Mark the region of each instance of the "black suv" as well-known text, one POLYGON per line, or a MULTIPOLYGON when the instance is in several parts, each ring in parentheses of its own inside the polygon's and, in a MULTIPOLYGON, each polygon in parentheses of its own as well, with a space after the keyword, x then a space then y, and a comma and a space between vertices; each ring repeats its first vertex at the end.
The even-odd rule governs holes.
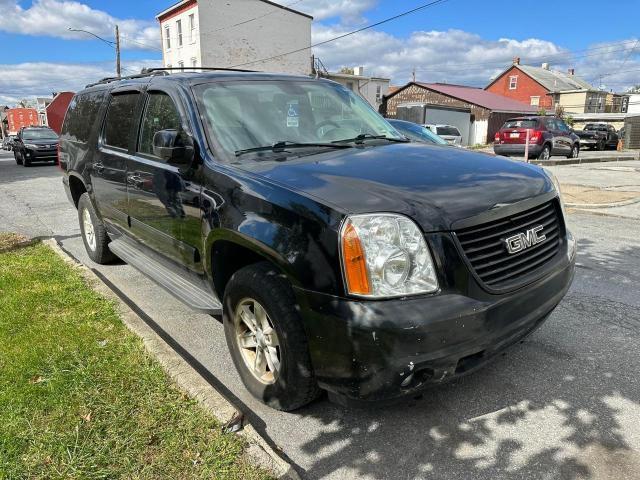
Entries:
POLYGON ((29 166, 34 162, 44 161, 57 163, 58 136, 55 131, 48 127, 31 126, 22 128, 14 140, 12 146, 15 160, 18 165, 29 166))
POLYGON ((358 95, 329 80, 272 74, 235 72, 173 73, 156 71, 140 76, 94 84, 77 94, 71 103, 62 129, 60 158, 67 194, 78 210, 81 231, 88 254, 95 262, 106 263, 119 256, 194 309, 217 316, 224 324, 227 343, 240 377, 253 395, 275 408, 290 410, 305 405, 326 389, 334 400, 377 400, 395 397, 470 372, 538 328, 564 296, 573 278, 575 243, 565 225, 558 185, 552 176, 536 166, 469 151, 408 142, 358 95))
POLYGON ((561 118, 553 117, 520 117, 507 120, 495 135, 494 152, 499 155, 510 156, 524 156, 528 131, 529 137, 528 157, 546 160, 553 155, 561 155, 570 158, 578 158, 580 149, 580 139, 574 132, 561 118))

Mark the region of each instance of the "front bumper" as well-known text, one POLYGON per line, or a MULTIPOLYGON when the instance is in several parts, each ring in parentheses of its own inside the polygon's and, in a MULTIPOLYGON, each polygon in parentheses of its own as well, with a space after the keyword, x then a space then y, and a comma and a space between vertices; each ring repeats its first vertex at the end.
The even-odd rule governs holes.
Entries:
MULTIPOLYGON (((525 150, 525 144, 494 144, 494 151, 497 155, 510 156, 524 156, 525 150)), ((541 153, 543 146, 535 144, 529 144, 529 156, 537 156, 541 153)))
POLYGON ((52 161, 57 160, 57 149, 25 149, 25 157, 30 160, 35 161, 52 161))
MULTIPOLYGON (((321 387, 331 392, 348 398, 369 401, 385 400, 416 392, 430 384, 442 382, 470 372, 482 366, 498 353, 525 337, 542 324, 567 292, 574 274, 575 255, 568 257, 565 249, 563 257, 546 276, 511 293, 496 295, 481 292, 476 286, 469 284, 461 291, 444 291, 436 295, 391 300, 367 301, 349 299, 296 289, 303 316, 315 373, 321 387)), ((466 282, 459 273, 455 273, 461 283, 466 282)))
POLYGON ((579 141, 580 145, 583 146, 594 146, 598 145, 599 141, 595 139, 585 139, 581 138, 579 141))

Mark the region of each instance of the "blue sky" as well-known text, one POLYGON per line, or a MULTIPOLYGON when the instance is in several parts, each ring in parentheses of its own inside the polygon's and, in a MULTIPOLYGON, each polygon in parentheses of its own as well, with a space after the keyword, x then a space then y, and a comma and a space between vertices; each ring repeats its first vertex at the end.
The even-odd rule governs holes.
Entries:
MULTIPOLYGON (((640 83, 640 42, 635 42, 639 37, 640 0, 620 0, 607 5, 600 1, 563 2, 496 0, 489 2, 470 0, 449 0, 444 3, 319 49, 315 52, 330 67, 363 65, 373 73, 391 77, 394 83, 406 83, 413 68, 417 69, 419 79, 427 81, 448 81, 483 86, 517 54, 532 63, 551 55, 553 68, 564 69, 570 66, 590 81, 601 83, 608 89, 621 90, 640 83)), ((159 37, 154 16, 173 2, 142 0, 86 0, 75 2, 63 0, 0 0, 0 44, 4 45, 0 66, 11 74, 0 78, 0 100, 45 93, 51 90, 74 87, 72 74, 63 70, 79 69, 77 77, 112 70, 114 51, 107 45, 82 34, 70 39, 66 27, 86 28, 112 38, 109 26, 116 21, 124 27, 124 36, 133 40, 124 44, 123 59, 128 69, 160 62, 159 37), (43 66, 52 74, 38 83, 28 77, 33 63, 43 66), (39 29, 49 34, 34 35, 39 29), (156 47, 146 49, 140 43, 156 47)), ((314 15, 313 41, 322 40, 423 4, 427 0, 281 0, 280 2, 314 15)))

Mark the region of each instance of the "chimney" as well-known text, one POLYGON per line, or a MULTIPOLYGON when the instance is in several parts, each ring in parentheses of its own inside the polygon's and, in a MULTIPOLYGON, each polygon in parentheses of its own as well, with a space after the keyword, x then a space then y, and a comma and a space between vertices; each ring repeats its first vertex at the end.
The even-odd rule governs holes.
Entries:
POLYGON ((520 65, 520 57, 513 57, 513 64, 516 65, 520 65))
POLYGON ((364 76, 364 66, 357 66, 359 67, 354 67, 354 75, 359 76, 364 76))
POLYGON ((575 74, 575 70, 574 68, 570 68, 568 69, 568 73, 570 76, 574 76, 575 74))
POLYGON ((542 69, 549 70, 550 66, 549 68, 549 63, 545 63, 547 62, 543 63, 542 64, 542 69))

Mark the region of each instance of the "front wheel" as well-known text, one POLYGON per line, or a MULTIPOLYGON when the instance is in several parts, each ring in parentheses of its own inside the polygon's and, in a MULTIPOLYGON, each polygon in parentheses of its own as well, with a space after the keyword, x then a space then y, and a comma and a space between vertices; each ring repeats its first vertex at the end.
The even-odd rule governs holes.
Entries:
POLYGON ((315 399, 320 391, 316 382, 311 363, 307 340, 300 316, 295 307, 295 298, 289 282, 268 263, 259 263, 242 268, 233 275, 225 289, 223 318, 226 341, 236 368, 245 386, 253 396, 275 409, 289 411, 302 407, 315 399))
POLYGON ((21 162, 24 167, 30 167, 31 165, 31 160, 21 152, 19 153, 21 160, 21 162))
POLYGON ((566 158, 577 158, 579 155, 579 149, 578 145, 574 145, 571 150, 570 154, 566 156, 568 157, 566 158))
POLYGON ((14 158, 16 162, 17 165, 22 165, 23 163, 22 159, 18 153, 19 152, 14 151, 14 158))
POLYGON ((598 143, 597 148, 597 150, 600 151, 604 151, 606 147, 606 144, 604 140, 602 140, 598 143))
POLYGON ((86 251, 90 258, 95 262, 99 264, 107 264, 111 262, 116 258, 112 252, 108 249, 109 238, 103 223, 98 217, 91 202, 88 193, 83 193, 80 198, 78 204, 78 214, 81 232, 86 251))

